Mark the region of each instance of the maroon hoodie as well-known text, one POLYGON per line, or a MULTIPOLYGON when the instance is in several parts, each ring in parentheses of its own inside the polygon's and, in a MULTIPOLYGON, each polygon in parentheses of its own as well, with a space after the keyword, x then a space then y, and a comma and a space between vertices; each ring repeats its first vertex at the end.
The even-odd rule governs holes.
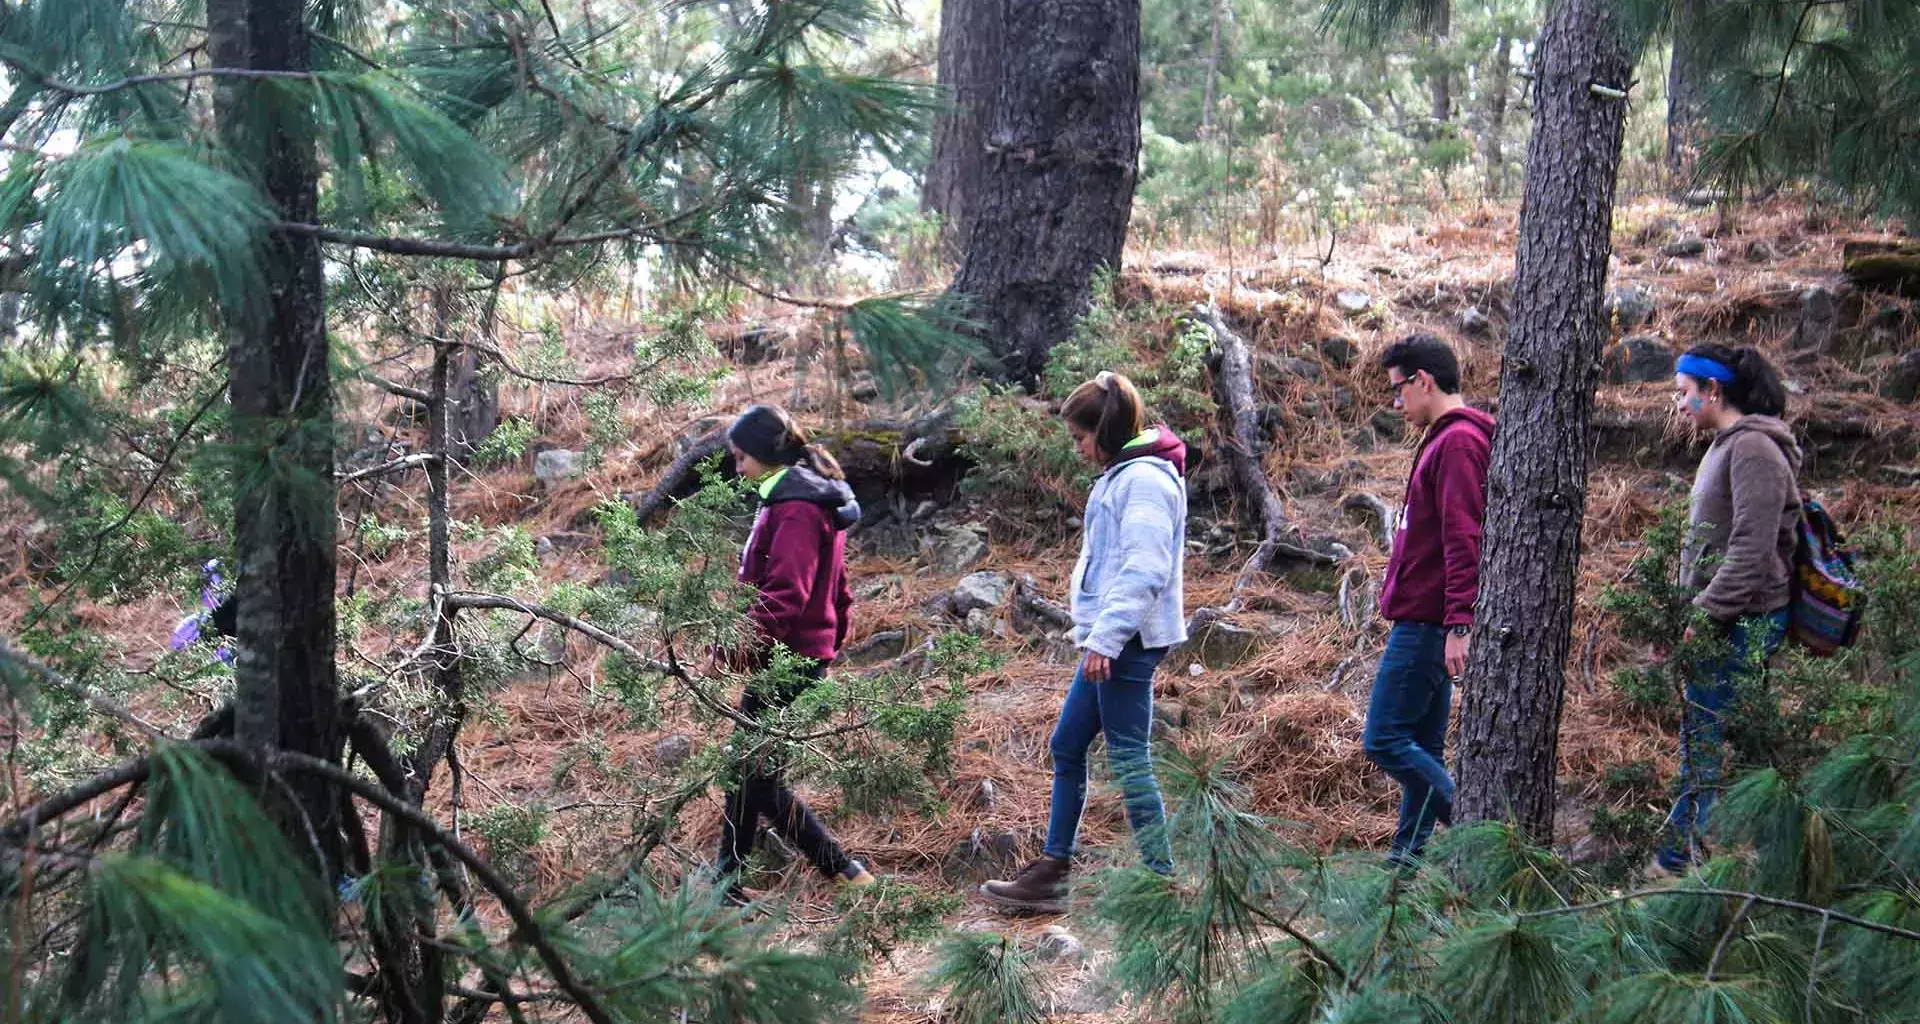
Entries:
POLYGON ((1493 417, 1477 409, 1463 408, 1442 415, 1430 428, 1417 453, 1407 488, 1404 507, 1380 597, 1380 613, 1390 621, 1453 625, 1472 625, 1476 600, 1493 417))
POLYGON ((797 654, 827 662, 837 656, 847 634, 852 600, 845 568, 846 530, 860 519, 860 508, 846 482, 826 479, 803 464, 787 468, 761 484, 761 507, 742 555, 738 579, 759 591, 748 612, 762 641, 782 643, 797 654))

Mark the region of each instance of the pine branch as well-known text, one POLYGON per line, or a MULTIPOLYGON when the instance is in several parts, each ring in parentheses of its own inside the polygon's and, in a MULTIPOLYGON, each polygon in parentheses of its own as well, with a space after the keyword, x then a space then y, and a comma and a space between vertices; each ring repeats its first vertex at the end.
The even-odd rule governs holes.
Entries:
POLYGON ((69 679, 38 659, 11 645, 6 637, 0 637, 0 664, 10 663, 27 669, 55 688, 77 695, 99 712, 133 727, 151 741, 173 738, 169 734, 138 716, 123 704, 110 697, 97 687, 78 680, 69 679))
POLYGON ((1590 911, 1650 898, 1684 896, 1694 896, 1744 900, 1764 905, 1818 915, 1869 930, 1920 943, 1920 932, 1880 923, 1828 908, 1802 902, 1742 891, 1713 888, 1662 888, 1639 890, 1597 901, 1517 914, 1520 919, 1540 918, 1590 911))
MULTIPOLYGON (((262 758, 268 768, 285 769, 317 777, 349 791, 417 830, 463 863, 496 898, 516 927, 515 936, 532 947, 559 989, 593 1024, 614 1024, 614 1020, 596 998, 574 975, 571 968, 510 884, 487 861, 444 830, 422 811, 384 789, 332 763, 292 751, 271 751, 262 758)), ((257 755, 232 743, 224 743, 207 748, 216 756, 255 762, 257 755)))
POLYGON ((27 79, 48 90, 74 97, 95 97, 142 86, 209 78, 315 81, 317 77, 313 73, 226 67, 197 69, 132 76, 102 85, 92 86, 66 82, 44 74, 22 61, 0 54, 0 62, 16 69, 27 79))
POLYGON ((664 221, 578 235, 542 237, 504 246, 463 243, 432 239, 375 235, 341 230, 311 223, 281 222, 272 225, 275 229, 292 234, 315 237, 323 242, 406 256, 454 258, 486 262, 524 260, 554 249, 600 244, 612 241, 631 240, 662 244, 687 241, 658 234, 661 228, 693 215, 698 209, 678 214, 664 221))
MULTIPOLYGON (((1755 904, 1756 897, 1750 895, 1742 904, 1721 935, 1710 958, 1704 974, 1704 979, 1710 982, 1714 979, 1723 956, 1733 937, 1755 904)), ((1823 916, 1823 922, 1827 919, 1823 916)))
POLYGON ((674 680, 702 706, 756 733, 787 742, 804 743, 861 730, 872 724, 867 720, 816 732, 799 734, 773 728, 712 697, 679 662, 671 646, 667 647, 667 661, 648 656, 630 643, 584 620, 560 611, 506 596, 471 592, 455 592, 445 596, 449 607, 516 611, 557 623, 623 655, 636 664, 674 680))
POLYGON ((168 471, 185 441, 206 414, 227 392, 224 386, 212 390, 200 403, 186 422, 172 437, 145 485, 121 516, 114 522, 98 531, 89 542, 89 554, 83 566, 76 571, 54 596, 30 615, 20 628, 25 631, 39 624, 94 568, 103 554, 105 541, 132 521, 150 498, 168 471))

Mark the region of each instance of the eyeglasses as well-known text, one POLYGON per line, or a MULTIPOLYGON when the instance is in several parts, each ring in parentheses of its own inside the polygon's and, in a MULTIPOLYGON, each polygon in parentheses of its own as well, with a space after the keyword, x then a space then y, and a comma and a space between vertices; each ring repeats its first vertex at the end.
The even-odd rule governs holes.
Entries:
POLYGON ((1390 389, 1395 398, 1401 397, 1404 388, 1419 381, 1417 377, 1408 377, 1396 382, 1390 381, 1390 389))

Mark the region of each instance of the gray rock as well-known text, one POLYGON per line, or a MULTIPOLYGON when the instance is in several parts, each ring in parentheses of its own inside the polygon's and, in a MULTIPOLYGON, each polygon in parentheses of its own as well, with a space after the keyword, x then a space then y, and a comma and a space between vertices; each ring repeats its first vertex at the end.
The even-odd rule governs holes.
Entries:
POLYGON ((1353 407, 1356 399, 1353 389, 1345 387, 1335 388, 1333 399, 1335 410, 1345 411, 1353 407))
POLYGON ((984 528, 970 524, 937 526, 925 541, 926 552, 937 571, 946 574, 958 574, 970 571, 988 556, 988 548, 984 528))
POLYGON ((1337 307, 1344 312, 1351 315, 1355 315, 1366 312, 1371 306, 1373 300, 1367 293, 1356 290, 1342 290, 1336 293, 1335 299, 1337 307))
POLYGON ((957 614, 964 616, 977 609, 994 610, 1004 605, 1013 593, 1015 582, 1011 575, 1000 572, 974 572, 958 581, 952 591, 953 606, 957 614))
POLYGON ((1257 631, 1225 621, 1215 621, 1205 627, 1188 642, 1191 650, 1207 668, 1217 670, 1237 665, 1249 659, 1258 648, 1261 636, 1257 631))
POLYGON ((1331 336, 1322 340, 1319 345, 1319 351, 1328 364, 1336 368, 1343 369, 1350 367, 1359 359, 1361 352, 1360 347, 1352 340, 1339 336, 1331 336))
POLYGON ((694 748, 692 739, 686 735, 677 733, 663 737, 656 742, 654 749, 654 761, 663 768, 677 768, 691 758, 694 748))
POLYGON ((982 637, 997 637, 1004 636, 1004 631, 997 616, 983 608, 974 608, 963 616, 963 630, 972 635, 982 637))
POLYGON ((1493 329, 1493 322, 1475 306, 1469 306, 1461 313, 1460 320, 1461 331, 1474 336, 1484 336, 1491 333, 1493 329))
POLYGON ((1659 382, 1669 380, 1674 372, 1674 354, 1664 340, 1651 335, 1635 335, 1608 349, 1604 358, 1603 369, 1605 380, 1613 384, 1659 382))
POLYGON ((1010 872, 1016 869, 1020 844, 1016 836, 1010 831, 976 828, 968 837, 955 843, 941 860, 941 874, 950 884, 979 883, 990 877, 1011 877, 1010 872))
POLYGON ((1649 322, 1656 310, 1656 302, 1650 290, 1641 285, 1628 285, 1614 288, 1610 290, 1604 304, 1604 313, 1624 330, 1649 322))
POLYGON ((1037 942, 1034 950, 1036 958, 1043 962, 1077 961, 1084 958, 1085 952, 1083 944, 1065 928, 1058 925, 1052 925, 1045 928, 1037 942))
POLYGON ((997 795, 995 783, 990 779, 982 779, 969 795, 968 803, 973 809, 983 811, 992 811, 997 802, 997 795))
POLYGON ((1298 378, 1312 382, 1320 380, 1322 373, 1321 368, 1316 364, 1307 360, 1294 357, 1278 360, 1278 369, 1287 376, 1298 378))
POLYGON ((552 554, 555 549, 555 545, 551 538, 543 536, 536 539, 535 549, 536 557, 544 558, 552 554))
POLYGON ((1674 240, 1663 245, 1660 250, 1661 255, 1672 258, 1692 258, 1700 256, 1706 252, 1707 246, 1705 240, 1698 237, 1688 237, 1674 240))
POLYGON ((1391 442, 1402 441, 1406 432, 1406 422, 1404 414, 1394 409, 1383 409, 1378 411, 1370 418, 1369 423, 1379 438, 1391 442))
POLYGON ((583 454, 577 451, 561 449, 549 449, 536 454, 534 462, 534 476, 542 486, 551 488, 566 480, 581 477, 585 471, 585 462, 583 454))
POLYGON ((1882 383, 1880 392, 1883 397, 1902 403, 1913 403, 1920 398, 1920 349, 1907 353, 1890 369, 1882 383))
POLYGON ((883 574, 861 580, 851 587, 855 598, 860 601, 870 601, 895 595, 901 592, 904 586, 904 577, 899 574, 883 574))
POLYGON ((863 552, 879 558, 896 561, 912 558, 921 551, 921 541, 910 525, 890 519, 859 530, 853 535, 853 540, 863 552))
POLYGON ((1772 261, 1777 255, 1771 245, 1765 241, 1760 239, 1749 240, 1744 250, 1745 259, 1749 262, 1758 264, 1772 261))
POLYGON ((1685 226, 1678 219, 1668 216, 1661 216, 1650 221, 1635 233, 1636 240, 1643 244, 1671 239, 1682 231, 1685 226))
POLYGON ((1824 287, 1816 286, 1805 289, 1801 296, 1801 316, 1789 344, 1793 349, 1825 352, 1833 341, 1838 326, 1838 311, 1833 293, 1824 287))
POLYGON ((1184 704, 1170 700, 1156 700, 1153 705, 1153 718, 1156 729, 1177 730, 1185 727, 1189 718, 1188 711, 1184 704))

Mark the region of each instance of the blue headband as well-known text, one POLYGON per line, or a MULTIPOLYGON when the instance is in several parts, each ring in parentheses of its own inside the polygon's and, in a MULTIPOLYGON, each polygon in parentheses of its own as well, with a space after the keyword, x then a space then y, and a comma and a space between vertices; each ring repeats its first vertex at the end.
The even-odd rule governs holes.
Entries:
POLYGON ((1733 382, 1736 378, 1735 371, 1723 364, 1710 358, 1688 353, 1679 357, 1676 366, 1676 372, 1697 378, 1716 381, 1724 384, 1733 382))

